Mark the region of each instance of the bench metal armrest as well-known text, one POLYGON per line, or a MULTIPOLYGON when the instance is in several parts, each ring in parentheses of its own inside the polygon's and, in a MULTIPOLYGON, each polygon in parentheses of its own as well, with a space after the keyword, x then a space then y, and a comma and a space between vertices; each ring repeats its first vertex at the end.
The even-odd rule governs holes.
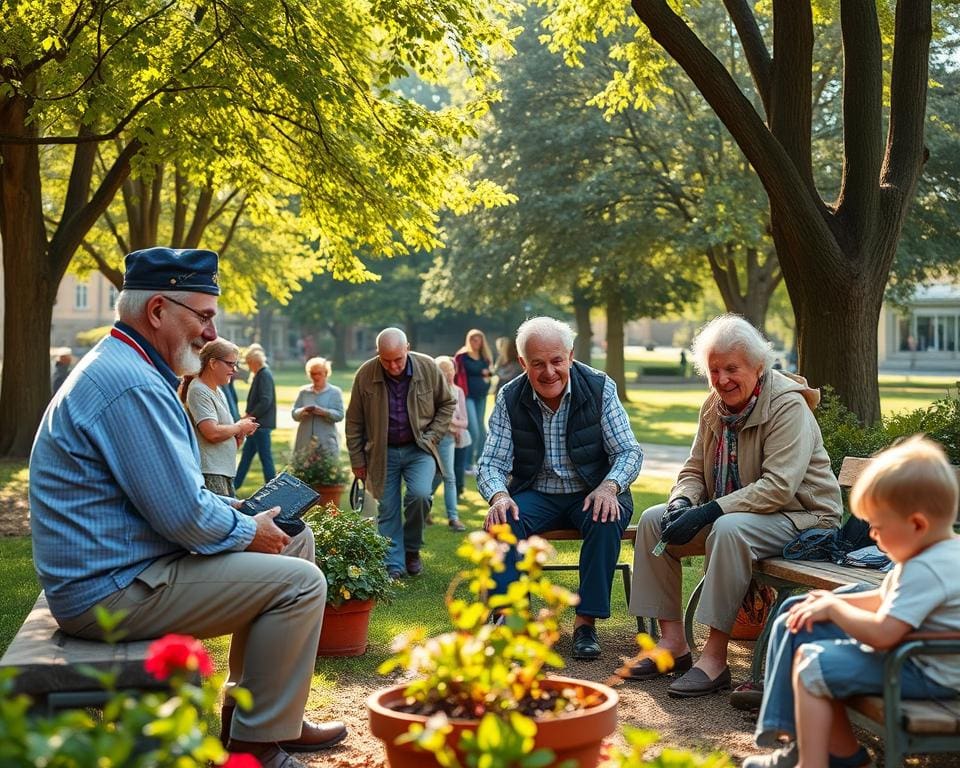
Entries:
POLYGON ((909 658, 919 655, 943 655, 960 654, 960 632, 916 632, 906 635, 903 642, 889 651, 884 661, 884 684, 883 701, 885 721, 889 724, 895 724, 900 728, 903 724, 902 691, 900 681, 900 673, 903 666, 909 658))

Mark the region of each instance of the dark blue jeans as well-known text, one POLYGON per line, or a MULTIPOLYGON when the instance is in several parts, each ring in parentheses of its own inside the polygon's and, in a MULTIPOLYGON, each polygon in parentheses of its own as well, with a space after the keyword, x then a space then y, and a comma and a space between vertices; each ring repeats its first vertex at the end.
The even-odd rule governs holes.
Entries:
MULTIPOLYGON (((613 577, 620 552, 622 534, 629 523, 630 513, 621 507, 621 517, 616 521, 603 523, 592 519, 592 509, 582 511, 586 493, 561 494, 547 494, 532 490, 518 492, 513 498, 520 510, 519 520, 514 521, 508 514, 508 521, 518 540, 553 529, 572 528, 578 529, 583 537, 579 563, 580 585, 579 589, 580 603, 576 607, 577 615, 604 618, 610 617, 610 597, 613 577)), ((516 548, 512 547, 505 557, 505 571, 494 575, 495 583, 494 594, 504 593, 510 583, 518 578, 516 548)))
POLYGON ((261 427, 251 435, 247 437, 243 445, 241 456, 234 484, 237 489, 242 485, 250 468, 254 456, 259 454, 260 459, 263 470, 265 482, 273 478, 276 474, 272 451, 271 438, 272 430, 261 427))

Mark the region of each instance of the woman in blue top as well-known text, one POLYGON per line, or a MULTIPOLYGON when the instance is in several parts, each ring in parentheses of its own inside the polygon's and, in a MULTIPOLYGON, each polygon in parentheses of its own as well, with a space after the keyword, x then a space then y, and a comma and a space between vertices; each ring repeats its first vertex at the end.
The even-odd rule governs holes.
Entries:
POLYGON ((292 418, 299 423, 295 441, 295 452, 307 449, 314 440, 320 448, 336 456, 340 453, 340 440, 336 424, 344 419, 344 409, 341 389, 329 383, 328 378, 332 369, 329 361, 322 357, 313 357, 306 362, 305 369, 312 383, 300 389, 292 410, 292 418))
POLYGON ((462 388, 467 396, 466 400, 468 420, 468 427, 472 440, 472 447, 467 450, 468 472, 472 472, 475 457, 479 457, 482 451, 486 435, 485 417, 486 401, 489 390, 493 360, 490 348, 483 332, 477 329, 472 329, 467 333, 464 346, 455 355, 456 375, 456 384, 462 388))

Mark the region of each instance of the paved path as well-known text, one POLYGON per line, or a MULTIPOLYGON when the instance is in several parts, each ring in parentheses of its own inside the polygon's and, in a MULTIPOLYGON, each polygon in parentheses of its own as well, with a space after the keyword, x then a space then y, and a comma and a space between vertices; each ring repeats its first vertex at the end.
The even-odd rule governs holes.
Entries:
POLYGON ((644 459, 640 477, 668 477, 675 480, 682 465, 689 455, 689 446, 676 446, 653 444, 640 444, 644 452, 644 459))

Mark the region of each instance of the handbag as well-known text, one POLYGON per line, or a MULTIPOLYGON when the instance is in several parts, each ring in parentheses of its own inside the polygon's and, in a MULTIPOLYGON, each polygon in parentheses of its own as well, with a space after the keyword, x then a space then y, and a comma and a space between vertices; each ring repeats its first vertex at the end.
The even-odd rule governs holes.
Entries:
POLYGON ((731 639, 738 640, 756 640, 760 635, 767 620, 771 607, 776 599, 775 590, 752 579, 746 593, 743 598, 730 635, 731 639))

